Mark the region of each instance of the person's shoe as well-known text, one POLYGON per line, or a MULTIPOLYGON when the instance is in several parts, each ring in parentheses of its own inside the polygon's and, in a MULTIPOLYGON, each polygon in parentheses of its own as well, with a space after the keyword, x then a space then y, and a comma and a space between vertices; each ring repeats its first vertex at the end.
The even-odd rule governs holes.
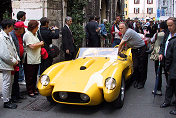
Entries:
POLYGON ((161 107, 159 108, 165 108, 171 105, 169 103, 165 103, 165 102, 159 106, 161 107))
POLYGON ((35 94, 33 93, 27 95, 32 98, 36 98, 35 94))
POLYGON ((35 91, 34 93, 35 95, 39 95, 39 92, 35 91))
MULTIPOLYGON (((162 94, 161 90, 157 90, 156 93, 156 95, 162 96, 162 94)), ((152 94, 154 94, 154 90, 153 89, 152 94)))
POLYGON ((145 87, 144 86, 143 84, 138 84, 137 89, 141 89, 145 87))
POLYGON ((176 115, 176 110, 173 110, 169 112, 170 114, 175 115, 176 115))
POLYGON ((17 83, 21 84, 19 85, 26 85, 26 82, 24 80, 17 83))
POLYGON ((10 102, 4 102, 4 108, 15 109, 17 108, 17 105, 9 101, 10 102))
POLYGON ((138 84, 135 80, 134 84, 134 88, 137 88, 138 84))
POLYGON ((19 96, 18 99, 26 99, 26 97, 24 96, 19 96))
POLYGON ((19 99, 11 99, 11 102, 14 103, 21 103, 23 102, 19 99))
POLYGON ((172 105, 176 106, 176 101, 174 101, 173 100, 172 105))

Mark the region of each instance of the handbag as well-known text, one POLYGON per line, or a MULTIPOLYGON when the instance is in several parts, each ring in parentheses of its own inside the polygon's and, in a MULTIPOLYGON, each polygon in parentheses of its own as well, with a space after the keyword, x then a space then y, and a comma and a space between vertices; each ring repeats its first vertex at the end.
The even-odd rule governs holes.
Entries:
POLYGON ((150 59, 154 61, 159 60, 159 53, 160 47, 158 46, 159 47, 155 47, 151 54, 150 59))
POLYGON ((54 58, 58 56, 59 54, 59 49, 56 45, 52 44, 50 44, 48 49, 48 53, 51 58, 54 58))
POLYGON ((54 58, 58 56, 59 54, 59 48, 55 45, 53 44, 47 45, 43 39, 40 32, 40 28, 38 32, 38 33, 42 41, 44 41, 44 47, 46 50, 48 54, 48 57, 54 58))
POLYGON ((41 55, 42 59, 47 59, 48 58, 48 54, 45 48, 41 48, 41 55))

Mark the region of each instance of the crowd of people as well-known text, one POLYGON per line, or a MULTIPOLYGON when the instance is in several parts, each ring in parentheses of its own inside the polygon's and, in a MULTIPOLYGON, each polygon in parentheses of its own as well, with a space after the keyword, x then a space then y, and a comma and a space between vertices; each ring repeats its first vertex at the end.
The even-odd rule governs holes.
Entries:
MULTIPOLYGON (((175 67, 176 56, 175 52, 176 32, 176 18, 172 17, 169 18, 165 21, 155 21, 152 19, 146 19, 146 22, 143 22, 137 19, 133 20, 127 19, 122 21, 121 16, 117 15, 116 19, 111 26, 111 27, 107 29, 106 25, 108 20, 103 19, 103 23, 99 25, 99 23, 95 17, 91 16, 90 19, 85 28, 86 33, 87 45, 89 47, 104 47, 101 45, 101 41, 106 39, 108 30, 110 28, 111 39, 112 45, 110 46, 114 47, 118 45, 118 54, 121 55, 122 50, 126 48, 132 48, 132 56, 134 72, 133 75, 134 83, 134 87, 138 89, 144 88, 147 77, 148 60, 148 56, 150 56, 149 58, 154 61, 155 73, 158 80, 158 85, 156 89, 157 90, 153 89, 152 93, 156 95, 162 96, 162 72, 164 71, 165 76, 167 85, 166 84, 165 98, 164 102, 160 106, 160 108, 164 108, 172 105, 176 105, 176 100, 172 100, 173 96, 176 95, 176 72, 174 71, 175 67), (152 50, 149 50, 149 47, 152 47, 152 50)), ((175 110, 170 111, 170 114, 176 115, 176 107, 175 110)))
POLYGON ((19 11, 17 14, 17 20, 5 19, 1 22, 1 26, 2 28, 0 32, 0 45, 1 49, 0 54, 0 69, 2 72, 2 96, 4 104, 4 108, 8 108, 13 109, 17 108, 17 104, 15 103, 21 103, 22 99, 26 99, 26 97, 21 95, 20 92, 19 82, 25 82, 28 96, 34 98, 39 94, 36 85, 38 73, 40 74, 47 68, 52 65, 53 59, 47 52, 49 49, 50 44, 52 44, 52 39, 58 39, 59 37, 59 29, 55 26, 51 28, 49 28, 49 22, 48 18, 44 17, 43 16, 40 20, 40 29, 39 26, 39 22, 36 20, 31 20, 28 22, 28 26, 25 26, 24 23, 26 19, 26 13, 23 11, 19 11), (41 49, 44 48, 43 50, 41 49))
MULTIPOLYGON (((115 20, 108 29, 107 26, 108 20, 104 18, 100 24, 100 17, 91 16, 88 22, 85 27, 87 47, 104 47, 108 40, 108 32, 111 36, 111 46, 114 47, 118 45, 118 54, 121 55, 122 50, 125 48, 132 48, 132 56, 134 72, 133 74, 134 82, 134 87, 138 89, 144 88, 147 78, 147 74, 148 56, 150 56, 150 59, 154 61, 155 71, 156 76, 158 76, 159 80, 159 84, 156 91, 154 89, 151 93, 162 96, 162 70, 163 68, 167 84, 165 94, 165 99, 163 103, 160 107, 163 108, 170 106, 172 104, 176 105, 176 101, 171 102, 175 93, 176 96, 176 76, 175 67, 176 56, 175 52, 176 34, 176 18, 172 17, 168 18, 167 21, 156 22, 152 19, 146 20, 146 23, 142 22, 137 19, 133 21, 128 19, 124 20, 120 19, 122 18, 118 14, 115 20), (148 46, 150 43, 153 48, 151 55, 149 55, 148 46)), ((26 17, 26 13, 20 10, 17 15, 17 21, 13 20, 9 20, 5 19, 1 23, 2 28, 0 34, 0 69, 3 75, 2 94, 3 96, 4 108, 8 108, 13 109, 17 108, 17 103, 21 102, 21 100, 26 98, 20 94, 19 82, 25 80, 27 92, 28 96, 34 98, 39 94, 36 87, 37 77, 38 73, 41 74, 53 63, 53 57, 49 53, 49 48, 52 43, 52 39, 59 39, 59 27, 54 26, 50 29, 49 20, 47 17, 42 17, 40 20, 40 26, 38 20, 30 20, 27 27, 24 24, 26 17)), ((75 41, 70 27, 72 23, 72 18, 68 16, 65 19, 65 24, 62 30, 62 48, 64 52, 66 61, 74 59, 76 55, 75 41)), ((176 109, 169 113, 176 115, 176 109)))

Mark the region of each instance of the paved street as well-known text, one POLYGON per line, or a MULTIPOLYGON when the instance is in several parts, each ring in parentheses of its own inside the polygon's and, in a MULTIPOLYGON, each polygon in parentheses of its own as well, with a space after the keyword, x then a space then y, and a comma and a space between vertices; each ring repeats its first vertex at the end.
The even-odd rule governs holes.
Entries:
MULTIPOLYGON (((164 94, 161 98, 160 96, 156 96, 155 100, 153 102, 153 96, 151 93, 153 89, 154 83, 154 71, 153 62, 149 60, 148 73, 148 77, 145 88, 140 90, 133 88, 133 86, 130 86, 126 91, 125 101, 124 105, 122 109, 114 109, 107 103, 102 103, 101 105, 93 107, 78 106, 64 105, 61 104, 51 105, 46 101, 45 97, 39 96, 36 98, 29 98, 27 95, 27 99, 22 101, 22 103, 18 103, 18 108, 14 110, 6 109, 3 108, 3 103, 1 99, 0 102, 0 118, 50 118, 48 117, 55 118, 107 118, 175 118, 175 116, 169 114, 170 110, 174 109, 174 105, 168 108, 163 109, 159 108, 160 104, 163 102, 164 96, 164 94)), ((25 94, 25 86, 20 86, 23 94, 25 94)), ((165 83, 165 77, 164 80, 162 89, 164 93, 165 83)))
POLYGON ((0 95, 2 91, 2 86, 1 88, 2 84, 2 73, 0 71, 0 95))

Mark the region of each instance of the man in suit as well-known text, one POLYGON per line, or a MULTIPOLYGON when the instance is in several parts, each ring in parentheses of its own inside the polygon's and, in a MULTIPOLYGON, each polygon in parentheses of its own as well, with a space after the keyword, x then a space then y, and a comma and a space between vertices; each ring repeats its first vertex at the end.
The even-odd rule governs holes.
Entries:
MULTIPOLYGON (((165 67, 167 71, 168 75, 168 86, 172 88, 173 88, 173 93, 176 94, 176 70, 175 72, 176 68, 176 36, 172 37, 170 40, 169 38, 169 42, 166 54, 166 58, 165 67)), ((176 107, 175 105, 175 109, 171 111, 170 110, 170 114, 176 115, 176 107)))
MULTIPOLYGON (((176 36, 176 18, 172 17, 170 17, 169 19, 168 17, 167 24, 169 32, 166 33, 164 37, 164 39, 160 47, 159 57, 159 61, 164 62, 161 64, 165 64, 163 65, 166 66, 166 63, 165 63, 167 51, 168 45, 170 40, 176 36)), ((167 86, 166 84, 165 98, 164 102, 159 106, 162 108, 164 108, 170 106, 174 92, 174 88, 173 88, 171 79, 168 78, 168 73, 166 71, 169 71, 167 70, 166 69, 165 67, 165 71, 166 80, 167 86)))
POLYGON ((99 32, 101 28, 97 26, 99 25, 98 24, 95 20, 95 17, 93 16, 91 16, 89 20, 90 21, 86 26, 85 28, 86 32, 86 36, 88 43, 88 47, 100 47, 101 46, 99 32))
POLYGON ((62 40, 63 48, 65 55, 65 60, 68 61, 66 60, 71 60, 75 58, 76 51, 74 43, 74 41, 72 33, 70 29, 70 27, 72 23, 72 18, 68 16, 65 18, 65 25, 62 29, 62 40))

